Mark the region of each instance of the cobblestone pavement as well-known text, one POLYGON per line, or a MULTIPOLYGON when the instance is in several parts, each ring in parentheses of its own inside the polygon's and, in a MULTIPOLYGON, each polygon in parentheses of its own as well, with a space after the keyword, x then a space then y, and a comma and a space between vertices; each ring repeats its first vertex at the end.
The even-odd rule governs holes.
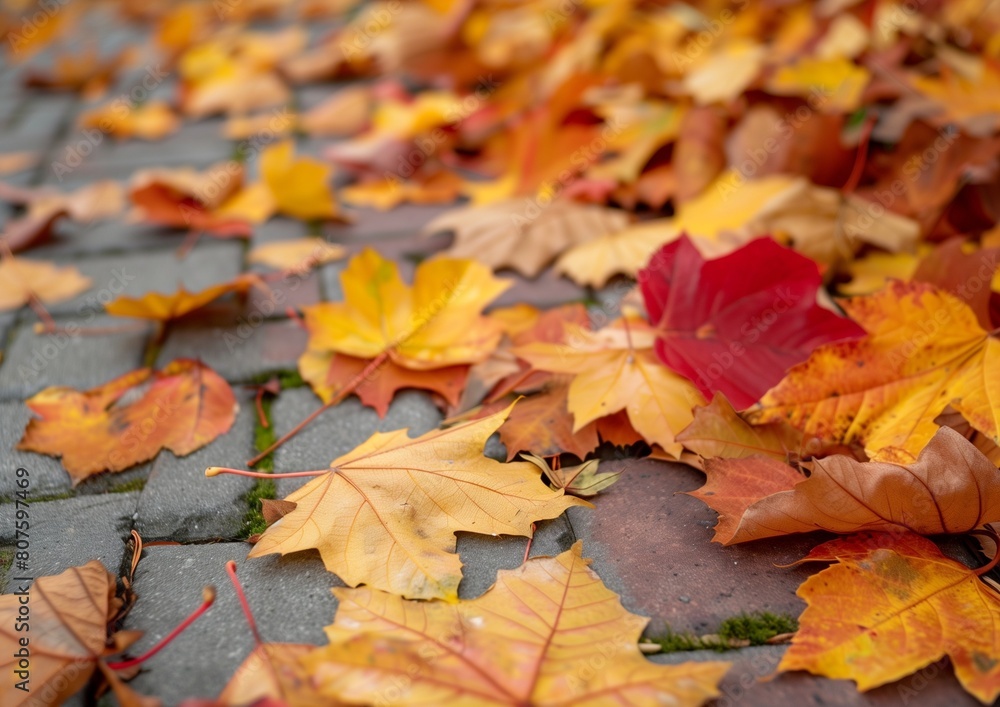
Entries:
MULTIPOLYGON (((31 574, 54 574, 95 557, 117 574, 126 562, 126 541, 135 528, 148 544, 134 578, 137 601, 124 627, 144 631, 136 652, 155 644, 197 604, 202 586, 213 584, 220 588, 217 604, 175 643, 148 662, 133 685, 172 704, 190 696, 215 697, 253 644, 223 570, 225 561, 236 560, 262 634, 268 641, 322 643, 337 604, 328 589, 339 584, 313 553, 246 561, 250 479, 203 477, 206 465, 242 466, 254 451, 256 418, 248 384, 274 373, 294 371, 305 333, 279 310, 248 335, 236 331, 248 311, 222 307, 191 322, 172 326, 160 349, 153 351, 150 330, 98 337, 34 334, 31 310, 0 317, 0 498, 0 548, 9 563, 13 546, 14 470, 28 468, 31 481, 31 574), (101 474, 73 488, 57 459, 13 450, 29 418, 23 399, 51 384, 89 388, 147 363, 163 364, 179 356, 199 357, 237 387, 242 409, 231 431, 187 458, 163 452, 155 460, 120 474, 101 474)), ((540 525, 532 550, 533 555, 559 553, 580 537, 596 571, 632 611, 652 618, 650 632, 712 633, 727 618, 751 610, 797 615, 804 606, 794 591, 810 570, 777 568, 803 556, 817 539, 790 539, 726 548, 710 543, 716 515, 684 492, 700 486, 701 475, 688 467, 648 460, 624 460, 608 463, 625 470, 621 481, 598 499, 595 510, 574 509, 566 516, 540 525)), ((46 154, 39 167, 7 178, 11 184, 71 187, 102 178, 127 179, 137 168, 170 165, 203 167, 233 154, 234 143, 223 138, 220 118, 191 122, 163 142, 116 142, 109 137, 90 147, 74 120, 88 105, 71 94, 29 92, 21 86, 25 65, 0 68, 0 153, 38 149, 46 154), (66 174, 53 166, 70 160, 74 150, 80 155, 66 174)), ((127 295, 174 290, 178 282, 196 290, 248 270, 245 255, 251 245, 304 235, 306 225, 278 218, 257 230, 249 244, 204 238, 186 259, 176 255, 183 234, 120 222, 61 227, 57 238, 31 255, 73 264, 94 281, 94 290, 52 309, 59 322, 79 321, 93 308, 95 294, 113 286, 127 295)), ((928 669, 900 683, 859 696, 851 683, 790 674, 766 683, 784 648, 764 646, 729 652, 736 665, 723 684, 722 705, 822 705, 973 704, 946 669, 928 669)), ((383 420, 352 398, 330 411, 275 455, 275 471, 320 467, 377 432, 406 427, 415 435, 437 427, 442 416, 424 393, 404 391, 383 420)), ((371 243, 401 264, 405 278, 416 260, 441 245, 441 240, 416 238, 418 228, 443 210, 436 207, 405 207, 389 213, 356 211, 353 225, 325 227, 325 236, 354 250, 371 243)), ((478 596, 492 584, 498 569, 520 564, 526 540, 460 534, 458 545, 465 568, 462 597, 478 596)), ((613 292, 587 292, 548 273, 533 281, 519 279, 500 304, 528 302, 543 306, 581 300, 612 308, 613 292)), ((104 51, 145 42, 143 29, 124 25, 107 14, 93 14, 79 36, 100 36, 104 51)), ((319 405, 309 388, 289 387, 274 400, 269 415, 280 434, 319 405)), ((296 306, 340 297, 337 263, 297 283, 287 302, 296 306)), ((113 85, 108 96, 125 95, 141 83, 145 69, 141 64, 113 85)), ((307 106, 341 88, 329 85, 300 89, 295 102, 307 106)), ((657 654, 656 662, 718 658, 714 652, 657 654)), ((178 87, 168 73, 147 98, 170 98, 178 87)), ((298 149, 315 153, 320 145, 305 139, 298 149)), ((289 480, 278 483, 279 496, 296 486, 289 480)), ((330 28, 319 23, 310 30, 319 34, 330 28)), ((31 65, 52 60, 43 53, 31 65)))

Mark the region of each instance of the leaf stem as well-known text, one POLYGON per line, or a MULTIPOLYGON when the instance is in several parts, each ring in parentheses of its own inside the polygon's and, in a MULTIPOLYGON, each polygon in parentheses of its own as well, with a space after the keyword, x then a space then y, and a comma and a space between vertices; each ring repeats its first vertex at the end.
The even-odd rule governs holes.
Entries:
POLYGON ((138 657, 115 663, 107 663, 107 667, 117 671, 124 670, 141 664, 154 656, 171 642, 191 624, 211 607, 215 598, 215 588, 207 585, 203 590, 203 603, 165 637, 145 653, 138 657))
POLYGON ((257 648, 263 644, 254 618, 241 584, 237 578, 236 573, 236 563, 231 560, 226 563, 226 571, 233 586, 239 600, 246 619, 255 641, 257 648))
POLYGON ((276 476, 285 478, 308 477, 319 476, 330 472, 330 469, 280 473, 266 472, 259 472, 223 467, 208 467, 205 472, 205 477, 211 477, 226 474, 242 476, 253 478, 274 479, 276 476))
POLYGON ((374 358, 329 401, 309 415, 271 445, 251 459, 246 462, 251 468, 297 434, 326 410, 338 404, 357 389, 379 367, 388 360, 389 353, 386 349, 374 358))

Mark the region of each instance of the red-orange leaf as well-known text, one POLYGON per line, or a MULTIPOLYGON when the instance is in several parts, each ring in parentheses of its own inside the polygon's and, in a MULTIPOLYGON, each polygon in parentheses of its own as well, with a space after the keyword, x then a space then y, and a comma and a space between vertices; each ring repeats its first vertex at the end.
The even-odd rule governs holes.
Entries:
POLYGON ((100 471, 120 471, 152 458, 162 449, 168 449, 181 457, 202 447, 230 429, 239 408, 229 384, 207 366, 193 360, 177 359, 158 372, 145 368, 127 374, 98 387, 82 392, 63 387, 49 387, 25 402, 36 416, 29 423, 17 448, 61 457, 75 485, 100 471))
POLYGON ((797 592, 809 605, 800 618, 800 627, 778 670, 803 670, 833 678, 854 680, 862 692, 909 675, 947 655, 962 686, 985 704, 991 704, 1000 693, 1000 596, 979 580, 974 571, 943 555, 934 543, 914 534, 861 534, 824 543, 805 559, 837 563, 807 580, 797 592))

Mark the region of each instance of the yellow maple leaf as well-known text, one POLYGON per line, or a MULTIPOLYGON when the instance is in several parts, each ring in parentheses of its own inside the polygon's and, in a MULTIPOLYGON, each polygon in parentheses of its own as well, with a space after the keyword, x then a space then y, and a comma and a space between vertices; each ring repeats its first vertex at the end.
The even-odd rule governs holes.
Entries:
POLYGON ((473 261, 438 257, 425 262, 417 268, 412 288, 404 284, 394 263, 385 259, 374 249, 366 249, 350 260, 341 277, 344 293, 344 302, 318 304, 304 309, 311 336, 309 346, 310 351, 337 352, 364 359, 387 355, 392 361, 410 369, 425 370, 483 360, 495 347, 501 335, 500 324, 480 315, 483 308, 509 286, 509 282, 495 278, 488 268, 473 261))
POLYGON ((513 348, 513 352, 537 369, 558 373, 569 373, 574 375, 568 394, 568 409, 574 414, 574 433, 598 418, 625 410, 635 430, 651 443, 656 443, 676 457, 683 447, 674 436, 693 421, 692 408, 706 403, 703 396, 691 382, 675 373, 661 363, 653 351, 655 332, 643 323, 631 321, 627 330, 619 324, 594 332, 567 326, 567 344, 535 343, 513 348))
MULTIPOLYGON (((297 507, 264 532, 249 557, 317 548, 327 568, 350 586, 364 584, 407 597, 456 599, 462 564, 455 551, 455 531, 530 536, 533 521, 557 517, 570 506, 589 504, 544 486, 538 468, 528 462, 500 463, 481 454, 487 438, 501 426, 513 406, 488 417, 410 439, 404 430, 375 434, 359 447, 333 461, 330 469, 287 497, 297 507)), ((206 475, 218 473, 210 467, 206 475)))
POLYGON ((994 401, 1000 400, 1000 343, 981 327, 973 310, 957 297, 927 284, 894 281, 874 295, 843 301, 846 313, 868 331, 867 338, 821 346, 804 362, 796 366, 745 415, 752 424, 784 419, 807 434, 830 442, 863 443, 869 456, 894 461, 913 461, 937 430, 935 419, 950 403, 972 426, 996 442, 1000 441, 1000 411, 994 401))
POLYGON ((286 140, 265 149, 260 155, 260 168, 263 179, 273 195, 278 211, 290 216, 304 220, 335 218, 340 214, 329 182, 333 171, 331 166, 306 157, 295 159, 293 142, 286 140))
POLYGON ((499 571, 496 584, 480 598, 455 604, 407 601, 369 588, 333 590, 339 601, 335 622, 326 629, 331 644, 302 659, 321 693, 344 702, 376 704, 391 690, 401 704, 522 705, 610 704, 696 706, 719 694, 717 684, 730 665, 725 662, 689 662, 676 665, 657 665, 644 658, 636 645, 648 619, 629 613, 584 560, 580 541, 557 557, 533 558, 517 569, 499 571), (412 676, 401 682, 399 675, 412 676))
POLYGON ((840 57, 822 59, 805 57, 792 64, 780 67, 772 76, 767 85, 767 90, 777 95, 791 95, 805 97, 814 108, 824 112, 851 112, 859 108, 863 92, 871 77, 867 69, 846 58, 840 57))

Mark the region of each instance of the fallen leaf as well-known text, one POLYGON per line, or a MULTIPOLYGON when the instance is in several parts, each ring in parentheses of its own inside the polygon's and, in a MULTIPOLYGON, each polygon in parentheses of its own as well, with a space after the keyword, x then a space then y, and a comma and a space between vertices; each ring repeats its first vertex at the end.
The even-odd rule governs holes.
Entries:
POLYGON ((351 136, 360 132, 369 122, 373 106, 372 89, 363 85, 348 87, 335 93, 303 114, 299 120, 301 128, 307 133, 314 136, 335 137, 351 136))
POLYGON ((495 269, 509 267, 528 277, 534 277, 558 256, 569 248, 624 229, 630 220, 621 210, 578 203, 563 199, 539 203, 529 199, 515 199, 484 206, 470 206, 457 208, 434 219, 422 230, 427 235, 449 230, 455 232, 455 242, 446 252, 450 257, 475 259, 495 269))
POLYGON ((592 704, 665 704, 694 707, 719 694, 716 685, 730 665, 724 662, 689 662, 671 666, 651 664, 640 652, 636 643, 648 620, 625 611, 615 594, 606 588, 582 557, 580 541, 555 558, 534 558, 514 570, 499 570, 496 584, 480 598, 455 604, 407 601, 374 589, 333 589, 340 603, 334 623, 326 629, 331 643, 303 659, 320 691, 328 697, 358 703, 374 703, 391 688, 403 703, 521 705, 592 704), (580 667, 598 659, 600 655, 601 669, 582 671, 580 667), (412 677, 400 682, 401 673, 412 677))
MULTIPOLYGON (((732 535, 717 533, 716 541, 729 544, 788 534, 823 530, 843 534, 865 531, 899 532, 908 530, 923 535, 955 534, 968 532, 984 524, 1000 521, 1000 473, 992 462, 956 431, 941 427, 915 462, 906 465, 881 462, 860 462, 844 455, 834 455, 805 464, 811 475, 792 489, 775 493, 755 502, 747 508, 732 535)), ((711 478, 726 461, 714 460, 708 462, 711 478)))
POLYGON ((380 417, 384 418, 396 393, 403 389, 422 389, 438 394, 445 403, 452 406, 457 404, 464 388, 469 369, 469 365, 452 365, 429 370, 415 370, 401 365, 390 359, 385 361, 374 370, 364 374, 371 360, 344 355, 330 351, 318 351, 309 349, 299 358, 298 367, 302 377, 324 403, 329 403, 344 389, 350 385, 362 404, 373 408, 380 417))
POLYGON ((529 362, 534 368, 555 373, 568 373, 574 376, 568 392, 568 408, 574 417, 574 434, 593 421, 624 409, 632 425, 648 442, 658 444, 675 457, 683 448, 674 436, 692 421, 691 408, 704 403, 704 398, 695 386, 660 363, 652 349, 656 333, 642 322, 620 322, 595 332, 572 328, 565 344, 536 343, 514 348, 514 353, 529 362))
POLYGON ((822 112, 842 112, 847 113, 857 110, 860 104, 863 92, 870 79, 868 70, 843 57, 821 59, 804 57, 794 63, 780 67, 766 83, 766 89, 776 95, 805 97, 813 108, 822 112))
POLYGON ((349 587, 362 584, 412 598, 456 600, 462 565, 455 551, 455 531, 530 536, 532 521, 557 517, 568 507, 588 504, 544 487, 537 469, 527 462, 500 463, 482 456, 482 448, 510 412, 510 408, 486 418, 431 432, 414 439, 403 430, 374 434, 368 441, 331 463, 331 471, 316 478, 286 498, 298 507, 265 531, 249 555, 254 558, 274 553, 287 553, 317 548, 328 570, 338 575, 349 587))
POLYGON ((129 198, 138 210, 140 219, 148 222, 226 237, 247 237, 252 233, 248 218, 220 212, 231 198, 240 193, 244 169, 238 162, 219 162, 201 171, 187 168, 141 170, 133 175, 129 188, 129 198))
POLYGON ((369 248, 352 258, 341 276, 344 302, 324 303, 303 309, 310 334, 308 352, 337 352, 364 359, 386 356, 401 366, 414 370, 427 370, 480 361, 496 346, 501 334, 498 324, 481 316, 481 310, 509 286, 508 282, 494 278, 487 268, 472 261, 443 258, 428 259, 417 267, 412 288, 403 283, 394 264, 369 248))
POLYGON ((104 657, 120 652, 142 635, 127 631, 109 638, 109 625, 122 604, 116 595, 115 579, 98 560, 92 560, 84 565, 70 568, 57 575, 39 577, 32 583, 10 582, 12 593, 0 596, 0 668, 6 677, 0 689, 0 701, 12 707, 61 704, 85 686, 104 657), (19 658, 18 653, 25 644, 18 640, 30 638, 29 659, 19 658), (18 613, 26 606, 30 606, 30 614, 18 613), (30 605, 21 600, 30 597, 30 605))
POLYGON ((904 452, 911 462, 938 430, 934 420, 950 403, 975 428, 995 442, 1000 441, 1000 430, 997 426, 998 413, 992 402, 1000 396, 1000 382, 994 380, 995 361, 1000 354, 1000 343, 980 327, 972 310, 957 297, 926 284, 893 281, 877 294, 843 301, 842 306, 869 334, 863 339, 822 345, 807 360, 791 369, 783 380, 765 395, 759 404, 746 412, 746 419, 753 424, 783 419, 808 435, 826 442, 847 444, 862 443, 870 458, 877 460, 882 449, 891 448, 896 459, 904 452))
POLYGON ((16 173, 24 171, 37 165, 41 156, 37 152, 25 151, 17 151, 0 154, 0 175, 4 175, 16 173))
POLYGON ((725 544, 733 537, 746 510, 763 498, 793 489, 795 485, 804 481, 806 477, 790 466, 773 458, 760 455, 752 455, 743 457, 710 459, 705 460, 704 464, 707 481, 703 486, 687 494, 699 499, 719 514, 713 541, 725 544))
POLYGON ((880 290, 892 279, 908 281, 912 279, 921 261, 930 251, 930 246, 922 244, 916 253, 904 252, 895 253, 871 252, 846 264, 844 268, 851 277, 850 281, 836 286, 839 292, 848 296, 868 295, 880 290))
POLYGON ((787 462, 791 456, 804 456, 802 433, 780 420, 760 425, 751 425, 741 417, 722 393, 717 392, 708 405, 694 409, 692 422, 676 436, 676 440, 704 459, 717 458, 730 459, 761 455, 787 462))
POLYGON ((253 287, 266 287, 260 277, 251 273, 247 273, 238 276, 232 280, 214 285, 197 292, 189 292, 181 285, 176 292, 169 294, 150 292, 136 298, 122 295, 105 305, 105 311, 114 316, 132 317, 162 322, 170 321, 184 316, 219 298, 232 293, 244 295, 253 287))
POLYGON ((737 39, 707 54, 703 61, 686 73, 683 82, 684 90, 700 105, 732 101, 749 87, 760 72, 767 54, 767 48, 747 39, 737 39))
POLYGON ((614 274, 622 274, 634 277, 649 261, 651 256, 665 244, 674 240, 680 236, 680 232, 674 229, 670 219, 658 219, 651 221, 638 223, 571 247, 563 253, 555 263, 554 270, 579 284, 596 288, 603 287, 614 274))
POLYGON ((954 295, 963 301, 972 309, 981 327, 988 331, 993 328, 990 311, 991 288, 990 284, 998 270, 998 259, 1000 255, 1000 248, 968 249, 972 252, 966 252, 964 239, 954 238, 941 244, 921 260, 912 275, 912 279, 931 284, 954 295))
POLYGON ((546 460, 532 454, 521 454, 523 459, 536 465, 549 480, 552 486, 564 490, 568 493, 577 496, 587 498, 594 496, 614 484, 623 472, 623 470, 611 472, 599 473, 599 459, 593 459, 586 461, 581 464, 569 467, 551 466, 546 460))
POLYGON ((428 173, 421 172, 418 177, 410 180, 401 180, 397 177, 385 178, 353 184, 341 190, 340 195, 344 201, 356 206, 375 208, 384 211, 389 210, 403 203, 426 204, 450 204, 457 200, 461 191, 462 179, 449 170, 439 170, 428 173))
POLYGON ((248 263, 265 265, 284 271, 302 272, 344 258, 347 250, 342 246, 316 238, 299 238, 262 244, 253 248, 248 255, 248 263))
POLYGON ((30 260, 21 258, 7 257, 0 260, 0 311, 15 309, 29 303, 32 297, 37 297, 42 303, 51 304, 69 299, 88 289, 92 283, 89 277, 82 276, 74 266, 59 266, 51 262, 30 260))
POLYGON ((60 457, 75 486, 93 474, 105 471, 120 471, 153 458, 162 448, 182 457, 204 446, 231 428, 238 406, 230 386, 211 369, 193 360, 177 359, 159 371, 139 369, 90 390, 82 392, 64 387, 49 387, 27 400, 26 404, 36 417, 30 420, 17 448, 60 457))
POLYGON ((261 176, 273 195, 278 211, 292 217, 306 220, 338 218, 340 212, 330 187, 332 167, 307 157, 294 158, 294 145, 289 139, 262 150, 260 158, 261 176))
POLYGON ((571 453, 582 459, 599 445, 596 424, 591 423, 576 429, 574 418, 568 407, 569 385, 565 381, 549 383, 543 390, 520 401, 498 432, 506 449, 508 462, 522 452, 530 452, 542 456, 552 456, 566 452, 571 453))
POLYGON ((5 224, 0 239, 0 244, 9 248, 13 252, 20 252, 45 242, 51 238, 53 229, 58 220, 67 216, 66 211, 49 211, 33 215, 26 215, 16 219, 10 220, 5 224))
POLYGON ((809 604, 799 619, 799 629, 778 666, 778 671, 803 670, 835 679, 853 679, 863 692, 910 675, 947 655, 962 686, 984 704, 991 704, 1000 692, 1000 652, 995 628, 1000 622, 1000 596, 980 581, 975 572, 942 554, 932 542, 914 534, 874 533, 833 540, 814 549, 805 560, 836 563, 808 579, 796 593, 809 604))
POLYGON ((301 659, 315 650, 315 646, 304 644, 278 643, 266 643, 258 646, 238 667, 217 700, 219 705, 255 705, 259 707, 330 707, 330 701, 318 695, 313 688, 308 674, 301 664, 301 659))
POLYGON ((697 385, 707 398, 719 389, 740 409, 750 405, 781 379, 787 369, 807 358, 811 351, 821 344, 861 336, 865 331, 855 323, 819 306, 816 300, 822 281, 816 263, 766 238, 757 239, 732 253, 707 261, 686 236, 663 247, 639 275, 640 286, 649 316, 657 331, 656 353, 665 364, 697 385))
POLYGON ((79 119, 80 128, 96 129, 120 139, 139 138, 146 140, 159 140, 177 131, 180 126, 180 120, 165 101, 154 100, 131 107, 114 102, 102 107, 84 112, 79 119))

